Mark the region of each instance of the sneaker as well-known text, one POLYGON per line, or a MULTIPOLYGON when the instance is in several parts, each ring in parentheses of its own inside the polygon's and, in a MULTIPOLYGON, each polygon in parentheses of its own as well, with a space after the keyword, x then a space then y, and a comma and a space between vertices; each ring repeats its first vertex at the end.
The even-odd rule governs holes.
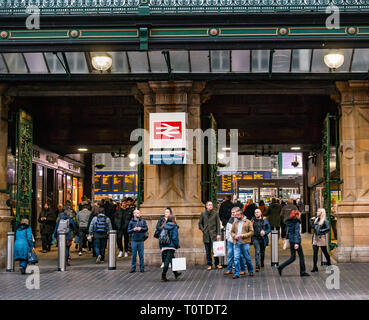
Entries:
POLYGON ((96 262, 98 265, 101 261, 101 255, 99 255, 96 260, 96 262))
POLYGON ((126 251, 124 254, 124 257, 128 257, 128 253, 126 251))
POLYGON ((164 266, 164 263, 162 263, 160 267, 161 268, 165 267, 164 266))
POLYGON ((118 255, 118 259, 119 258, 123 257, 123 252, 121 250, 118 255))
POLYGON ((79 252, 78 255, 81 256, 82 254, 82 252, 79 252))

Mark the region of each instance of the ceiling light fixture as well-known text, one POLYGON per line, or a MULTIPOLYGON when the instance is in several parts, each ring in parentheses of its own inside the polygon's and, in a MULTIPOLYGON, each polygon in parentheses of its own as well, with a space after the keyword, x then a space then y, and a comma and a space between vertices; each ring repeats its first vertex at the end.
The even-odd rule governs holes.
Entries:
POLYGON ((330 52, 324 56, 324 62, 328 67, 329 68, 335 70, 343 65, 344 61, 344 55, 340 52, 330 52))
POLYGON ((91 63, 92 61, 92 66, 97 70, 102 71, 106 71, 111 68, 112 62, 112 57, 106 53, 92 53, 92 58, 91 63))

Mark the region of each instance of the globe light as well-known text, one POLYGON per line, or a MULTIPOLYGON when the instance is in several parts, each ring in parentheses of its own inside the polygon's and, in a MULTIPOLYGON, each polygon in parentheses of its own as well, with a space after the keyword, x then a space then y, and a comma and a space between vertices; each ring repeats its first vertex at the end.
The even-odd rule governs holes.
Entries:
POLYGON ((112 57, 109 55, 105 53, 94 53, 92 57, 92 64, 95 69, 101 71, 106 71, 111 67, 112 63, 112 57))
POLYGON ((344 56, 342 53, 338 52, 330 52, 324 56, 324 61, 328 68, 335 70, 343 65, 344 61, 344 56))
POLYGON ((226 156, 222 153, 218 153, 218 158, 219 160, 223 160, 225 157, 226 156))
POLYGON ((137 164, 133 161, 132 161, 129 163, 130 167, 133 167, 137 164))
POLYGON ((131 153, 131 154, 128 155, 129 159, 134 160, 136 157, 136 155, 131 153))

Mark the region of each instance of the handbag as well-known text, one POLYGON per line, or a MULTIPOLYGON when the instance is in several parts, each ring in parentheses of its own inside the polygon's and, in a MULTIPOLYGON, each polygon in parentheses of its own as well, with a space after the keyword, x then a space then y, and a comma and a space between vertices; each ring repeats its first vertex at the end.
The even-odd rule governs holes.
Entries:
POLYGON ((32 251, 28 253, 28 259, 27 259, 29 264, 34 264, 38 263, 38 258, 36 254, 37 253, 35 253, 32 251))
POLYGON ((186 269, 186 258, 184 257, 180 257, 178 258, 173 258, 171 262, 172 267, 172 271, 185 271, 186 269))
POLYGON ((283 244, 283 250, 286 250, 290 248, 290 246, 288 231, 287 231, 286 235, 286 239, 284 239, 283 244))

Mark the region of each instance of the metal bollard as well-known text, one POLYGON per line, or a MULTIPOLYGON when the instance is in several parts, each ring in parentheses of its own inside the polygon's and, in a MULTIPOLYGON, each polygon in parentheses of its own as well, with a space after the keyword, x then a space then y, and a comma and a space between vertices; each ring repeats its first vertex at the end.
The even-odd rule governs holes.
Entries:
POLYGON ((60 232, 62 233, 58 233, 58 271, 66 271, 66 264, 67 260, 66 255, 66 233, 64 232, 60 232))
POLYGON ((14 271, 14 249, 15 233, 13 232, 8 232, 7 235, 7 245, 6 262, 7 260, 6 268, 6 272, 10 272, 14 271))
POLYGON ((116 230, 113 230, 109 231, 109 257, 108 270, 115 270, 116 268, 116 246, 117 236, 117 232, 116 230))
POLYGON ((271 266, 278 266, 279 264, 279 251, 278 245, 279 231, 275 229, 271 231, 271 266))

